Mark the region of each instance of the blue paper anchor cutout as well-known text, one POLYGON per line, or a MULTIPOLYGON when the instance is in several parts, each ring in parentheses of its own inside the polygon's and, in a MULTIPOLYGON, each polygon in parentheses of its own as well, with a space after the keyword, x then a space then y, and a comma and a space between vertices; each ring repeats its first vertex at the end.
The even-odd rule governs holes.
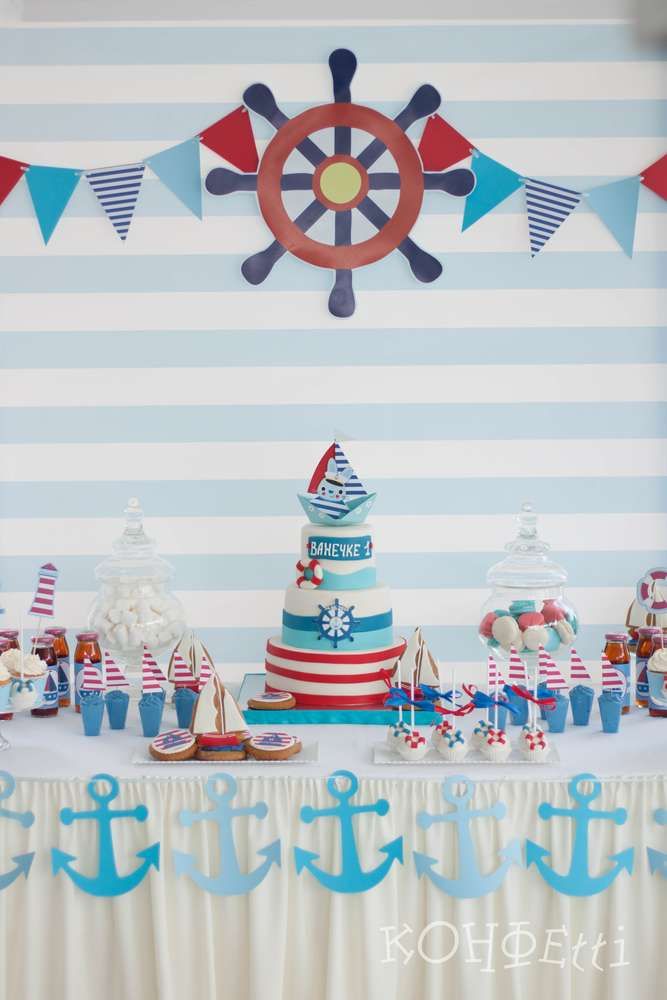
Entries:
POLYGON ((230 802, 237 794, 237 781, 232 775, 221 772, 210 776, 206 783, 206 793, 215 807, 208 811, 199 813, 183 810, 179 817, 181 825, 188 827, 199 821, 211 821, 217 823, 220 864, 220 871, 217 876, 209 877, 196 869, 193 855, 173 850, 173 863, 177 875, 185 874, 204 890, 220 895, 240 895, 250 892, 264 880, 273 864, 281 866, 281 844, 279 839, 258 850, 257 854, 264 856, 264 861, 255 869, 247 873, 241 872, 238 862, 232 826, 235 818, 241 816, 252 816, 263 820, 269 812, 265 802, 257 802, 254 806, 233 808, 230 802), (225 786, 223 791, 218 791, 217 782, 222 782, 225 786))
MULTIPOLYGON (((15 855, 11 859, 15 864, 14 868, 5 873, 0 874, 0 891, 8 887, 22 874, 27 879, 34 857, 34 851, 25 854, 15 855)), ((18 823, 25 829, 29 828, 34 822, 34 814, 30 811, 20 812, 0 807, 0 818, 4 818, 18 823)), ((16 785, 15 779, 8 772, 0 771, 0 782, 3 786, 0 790, 0 801, 7 799, 14 793, 16 785)))
POLYGON ((110 804, 119 795, 119 784, 117 779, 107 774, 98 774, 93 776, 87 786, 88 795, 98 804, 98 808, 77 813, 67 806, 60 811, 60 822, 68 826, 79 820, 94 820, 98 825, 98 870, 96 876, 90 877, 78 872, 71 864, 77 858, 56 848, 52 848, 52 872, 54 876, 62 869, 74 883, 87 894, 106 897, 117 896, 127 893, 139 885, 152 866, 159 870, 160 843, 156 842, 135 855, 143 861, 136 869, 126 876, 120 876, 117 871, 111 826, 114 820, 130 818, 142 823, 148 818, 148 808, 141 804, 132 809, 116 810, 110 808, 110 804), (97 782, 107 782, 110 788, 106 794, 97 788, 97 782))
MULTIPOLYGON (((647 846, 647 855, 651 874, 659 873, 663 878, 667 879, 667 853, 658 850, 647 846)), ((667 809, 659 809, 654 812, 654 821, 660 825, 667 826, 667 809)))
POLYGON ((295 845, 294 854, 296 871, 299 875, 305 867, 324 886, 331 891, 343 893, 365 892, 377 885, 386 877, 394 861, 403 864, 403 840, 402 835, 378 849, 387 856, 377 867, 365 872, 361 867, 358 854, 353 821, 356 814, 373 813, 383 817, 389 812, 389 803, 384 798, 365 805, 353 805, 349 802, 358 792, 358 779, 352 772, 340 770, 333 773, 327 780, 327 789, 332 798, 338 800, 339 805, 319 810, 304 805, 300 812, 301 821, 309 824, 322 817, 331 817, 337 819, 340 825, 341 859, 341 871, 337 874, 330 873, 313 864, 320 856, 295 845), (346 779, 347 787, 338 788, 337 778, 346 779))
POLYGON ((594 775, 583 773, 572 778, 568 786, 569 795, 577 804, 571 809, 557 808, 548 803, 541 803, 538 809, 539 817, 546 821, 554 817, 569 817, 575 825, 570 870, 565 874, 559 874, 546 864, 544 859, 550 855, 549 851, 540 845, 529 840, 526 841, 526 865, 535 864, 544 880, 553 888, 566 895, 584 897, 597 894, 608 888, 623 870, 632 875, 635 848, 630 848, 608 857, 616 863, 607 871, 596 877, 589 875, 588 832, 591 821, 608 819, 617 825, 623 825, 627 818, 627 811, 623 808, 607 811, 590 809, 589 803, 600 796, 601 785, 594 775), (592 790, 587 794, 578 787, 587 781, 592 782, 592 790))
POLYGON ((435 823, 450 822, 456 824, 458 837, 458 879, 449 879, 434 871, 437 859, 413 850, 414 861, 418 877, 426 876, 438 888, 449 895, 460 898, 478 898, 496 890, 502 883, 512 864, 523 865, 519 840, 513 840, 498 852, 503 861, 496 870, 484 876, 479 870, 470 828, 471 821, 476 818, 491 817, 497 820, 506 816, 505 804, 499 801, 489 808, 474 810, 469 806, 474 790, 474 782, 464 776, 454 775, 444 781, 442 787, 443 798, 455 808, 441 814, 432 814, 422 811, 417 814, 417 824, 426 831, 435 823), (455 789, 460 783, 465 787, 459 796, 455 789))

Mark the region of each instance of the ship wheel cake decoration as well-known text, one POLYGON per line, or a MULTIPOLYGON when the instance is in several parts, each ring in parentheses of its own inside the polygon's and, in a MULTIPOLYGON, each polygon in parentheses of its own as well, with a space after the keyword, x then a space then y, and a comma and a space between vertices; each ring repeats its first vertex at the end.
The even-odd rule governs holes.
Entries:
POLYGON ((405 133, 413 123, 434 113, 442 103, 439 92, 430 85, 420 86, 406 106, 393 120, 380 112, 352 102, 350 87, 358 62, 350 50, 337 49, 328 58, 333 81, 334 103, 313 107, 290 119, 280 110, 270 89, 264 84, 252 84, 242 95, 246 106, 266 119, 277 132, 264 151, 257 173, 241 174, 225 168, 215 168, 206 177, 206 189, 216 196, 241 191, 256 191, 262 216, 275 238, 266 249, 247 258, 240 269, 248 282, 259 286, 284 254, 289 253, 314 266, 335 271, 335 282, 329 297, 329 312, 338 317, 350 317, 355 310, 352 270, 379 261, 396 249, 406 257, 413 275, 421 282, 432 282, 442 274, 441 262, 418 246, 409 236, 421 209, 424 190, 439 190, 463 198, 475 187, 474 172, 464 167, 444 172, 425 172, 416 148, 405 133), (295 191, 312 192, 312 200, 294 219, 287 213, 282 194, 295 191), (321 242, 306 234, 328 212, 333 212, 332 243, 321 242), (378 232, 359 242, 352 242, 353 211, 358 213, 378 232), (375 191, 399 192, 394 212, 389 216, 372 196, 375 191), (285 172, 287 160, 296 149, 311 168, 304 172, 285 172), (334 154, 328 155, 311 136, 332 129, 334 154), (353 131, 369 134, 371 139, 358 154, 352 153, 353 131), (396 171, 372 170, 373 165, 386 153, 394 160, 396 171))
POLYGON ((354 642, 352 632, 356 624, 356 620, 353 614, 354 606, 346 607, 337 598, 328 606, 319 605, 320 611, 317 620, 319 632, 318 639, 325 638, 332 642, 335 650, 339 642, 345 639, 354 642))

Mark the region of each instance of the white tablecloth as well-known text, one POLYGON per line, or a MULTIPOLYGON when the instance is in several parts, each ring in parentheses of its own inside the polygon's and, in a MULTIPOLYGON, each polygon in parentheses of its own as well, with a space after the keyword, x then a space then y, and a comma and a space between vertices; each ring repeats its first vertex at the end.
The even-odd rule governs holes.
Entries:
POLYGON ((654 810, 667 807, 667 724, 636 712, 623 720, 619 736, 604 736, 594 726, 555 737, 562 760, 558 766, 456 766, 477 782, 474 807, 487 808, 499 799, 508 807, 505 819, 478 821, 473 829, 480 871, 490 872, 499 864, 498 851, 515 837, 534 839, 553 853, 549 861, 560 872, 569 867, 571 822, 539 819, 536 809, 543 800, 570 807, 566 779, 583 770, 605 778, 596 808, 627 808, 629 819, 622 827, 607 821, 592 823, 590 872, 606 871, 610 856, 632 845, 636 851, 634 876, 623 872, 607 892, 585 899, 566 897, 548 888, 535 870, 511 869, 500 890, 479 900, 456 900, 415 874, 413 849, 438 858, 437 870, 453 878, 458 868, 454 824, 441 822, 426 832, 415 824, 417 812, 443 813, 442 778, 454 772, 446 766, 374 766, 370 748, 385 732, 375 727, 301 727, 303 740, 320 744, 317 765, 244 765, 232 771, 240 781, 236 804, 268 803, 267 819, 243 818, 234 821, 240 869, 251 870, 262 859, 255 852, 280 837, 283 860, 250 895, 218 898, 173 873, 172 850, 189 851, 202 871, 213 874, 219 867, 214 824, 202 821, 185 830, 177 820, 182 809, 209 810, 204 782, 218 768, 136 767, 130 760, 142 746, 132 709, 128 731, 84 738, 79 717, 68 711, 52 721, 22 717, 1 725, 14 746, 0 757, 0 766, 18 777, 16 792, 3 806, 34 811, 36 823, 28 830, 0 818, 0 870, 7 870, 15 853, 37 851, 31 874, 0 893, 0 936, 0 997, 21 1000, 76 1000, 93 995, 96 1000, 179 1000, 186 995, 203 1000, 391 1000, 473 996, 477 999, 615 1000, 654 989, 659 975, 662 932, 667 925, 667 882, 648 872, 646 845, 667 851, 667 828, 654 823, 654 810), (404 858, 375 889, 357 896, 329 893, 306 871, 297 877, 292 859, 295 844, 318 853, 321 867, 335 872, 340 859, 336 822, 326 818, 305 826, 298 817, 301 805, 331 806, 323 777, 342 766, 361 775, 360 800, 389 799, 387 816, 367 815, 356 820, 362 868, 371 869, 384 857, 377 849, 403 834, 404 858), (135 853, 160 840, 161 872, 151 871, 136 891, 114 899, 100 899, 80 893, 63 873, 50 875, 50 848, 56 846, 76 857, 75 867, 90 874, 96 871, 97 841, 90 822, 61 825, 60 808, 90 809, 85 779, 101 770, 123 778, 118 807, 148 806, 148 821, 114 823, 114 844, 121 873, 136 867, 135 853), (532 953, 517 959, 515 946, 532 953), (469 937, 493 943, 470 945, 469 937))

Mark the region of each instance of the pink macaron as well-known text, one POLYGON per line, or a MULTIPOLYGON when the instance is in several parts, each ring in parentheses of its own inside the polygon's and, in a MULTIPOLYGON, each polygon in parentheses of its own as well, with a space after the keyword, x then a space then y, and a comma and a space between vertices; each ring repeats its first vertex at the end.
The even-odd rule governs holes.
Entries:
POLYGON ((537 612, 527 612, 519 616, 518 621, 519 628, 523 631, 530 627, 544 625, 545 619, 541 613, 537 612))
POLYGON ((490 611, 485 615, 480 624, 479 629, 479 633, 486 638, 492 638, 492 630, 493 624, 497 617, 494 611, 490 611))
POLYGON ((545 600, 542 609, 542 614, 545 622, 551 624, 562 620, 566 617, 564 612, 555 599, 545 600))

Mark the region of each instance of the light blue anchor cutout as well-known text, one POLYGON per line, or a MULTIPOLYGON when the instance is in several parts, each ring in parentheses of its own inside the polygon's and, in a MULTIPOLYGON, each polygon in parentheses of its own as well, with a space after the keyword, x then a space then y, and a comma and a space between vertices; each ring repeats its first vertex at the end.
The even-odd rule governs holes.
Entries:
POLYGON ((237 781, 232 775, 221 772, 210 776, 206 783, 206 793, 215 807, 208 811, 199 813, 183 810, 179 817, 182 826, 189 827, 200 821, 211 821, 217 824, 220 865, 218 876, 207 876, 196 869, 193 856, 187 853, 173 850, 173 863, 177 875, 185 874, 206 891, 220 895, 241 895, 250 892, 264 880, 273 864, 281 866, 281 844, 279 839, 258 850, 257 854, 262 855, 264 860, 258 867, 247 873, 241 872, 238 862, 232 826, 234 819, 240 816, 252 816, 263 820, 269 812, 265 802, 257 802, 254 806, 233 808, 230 802, 237 794, 237 781), (217 782, 224 783, 224 791, 218 791, 217 782))
POLYGON ((98 825, 98 872, 93 878, 77 871, 71 864, 77 858, 56 848, 52 848, 52 872, 54 876, 62 869, 77 887, 88 894, 105 897, 119 896, 132 890, 141 883, 152 866, 159 871, 160 843, 156 842, 135 855, 143 861, 135 870, 125 876, 119 875, 116 865, 111 825, 114 820, 130 818, 142 823, 148 818, 148 808, 141 804, 132 809, 116 810, 110 808, 110 804, 119 795, 119 782, 109 774, 98 774, 93 776, 87 786, 88 795, 98 804, 98 808, 87 811, 75 812, 67 806, 60 811, 60 822, 67 826, 79 820, 94 820, 98 825), (102 789, 102 782, 109 784, 109 790, 106 794, 102 789))
MULTIPOLYGON (((15 855, 11 859, 16 866, 7 872, 0 874, 0 891, 8 887, 22 874, 27 879, 34 857, 34 851, 25 854, 15 855)), ((18 823, 25 829, 29 828, 34 822, 34 815, 31 811, 19 812, 0 807, 0 818, 4 818, 18 823)), ((7 799, 14 793, 16 785, 15 780, 8 772, 0 771, 0 801, 7 799)))
POLYGON ((575 828, 570 868, 566 874, 558 874, 543 860, 551 854, 548 850, 530 840, 526 841, 526 865, 535 864, 544 880, 560 893, 572 896, 584 897, 597 894, 608 888, 623 870, 632 875, 634 859, 634 848, 629 848, 609 857, 615 864, 607 872, 595 877, 589 873, 588 840, 590 823, 594 820, 609 820, 618 825, 623 825, 627 818, 627 811, 622 808, 606 811, 590 809, 589 803, 598 798, 601 792, 601 785, 594 775, 584 773, 571 778, 568 788, 570 796, 577 804, 571 809, 556 808, 548 803, 541 803, 538 809, 539 817, 546 821, 554 817, 566 817, 572 819, 575 828), (578 787, 585 782, 592 782, 592 790, 587 794, 578 787))
MULTIPOLYGON (((651 874, 659 873, 663 878, 667 879, 667 854, 651 847, 647 847, 647 855, 651 874)), ((654 812, 654 821, 660 825, 667 826, 667 809, 659 809, 654 812)))
POLYGON ((474 810, 469 807, 474 791, 474 782, 464 776, 454 775, 444 781, 442 787, 443 798, 452 805, 453 809, 441 814, 430 814, 424 811, 417 813, 417 824, 426 831, 435 823, 450 822, 456 824, 458 837, 458 879, 449 879, 434 871, 437 859, 416 851, 413 854, 416 870, 419 877, 425 876, 438 888, 449 895, 460 898, 479 898, 499 888, 512 864, 523 865, 519 840, 513 840, 498 852, 502 862, 494 871, 486 875, 479 871, 470 829, 471 820, 487 816, 499 820, 506 815, 505 803, 499 802, 487 809, 474 810), (463 793, 457 794, 456 785, 463 785, 463 793))
POLYGON ((403 863, 403 840, 401 836, 377 849, 387 857, 375 868, 365 872, 361 867, 358 854, 353 821, 356 814, 373 813, 383 817, 389 812, 389 803, 384 798, 365 805, 353 805, 349 802, 358 792, 358 779, 352 772, 340 770, 333 773, 327 780, 327 789, 332 798, 338 800, 338 805, 320 810, 304 805, 300 812, 301 821, 309 824, 322 817, 332 817, 340 822, 341 870, 338 874, 329 873, 313 863, 319 858, 318 854, 295 846, 294 853, 296 873, 300 874, 305 867, 324 886, 333 892, 348 893, 364 892, 377 885, 385 878, 394 862, 403 863), (343 779, 348 785, 339 788, 336 779, 343 779))

